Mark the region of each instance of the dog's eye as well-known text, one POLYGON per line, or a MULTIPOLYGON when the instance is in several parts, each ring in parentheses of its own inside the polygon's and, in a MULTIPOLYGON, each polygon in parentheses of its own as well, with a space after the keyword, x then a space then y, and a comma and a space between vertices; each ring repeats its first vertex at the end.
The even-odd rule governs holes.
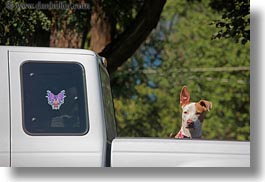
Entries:
POLYGON ((182 112, 185 114, 188 114, 188 112, 186 111, 182 112))
POLYGON ((197 115, 198 115, 202 114, 199 112, 194 113, 197 115))

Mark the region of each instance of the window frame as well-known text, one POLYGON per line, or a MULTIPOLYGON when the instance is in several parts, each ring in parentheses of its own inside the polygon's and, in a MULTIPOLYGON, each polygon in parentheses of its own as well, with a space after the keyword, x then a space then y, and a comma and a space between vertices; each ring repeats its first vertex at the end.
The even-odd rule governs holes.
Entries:
POLYGON ((108 80, 106 81, 110 81, 108 72, 107 71, 105 67, 99 62, 99 69, 100 83, 101 93, 103 109, 103 113, 106 127, 107 143, 110 144, 111 144, 112 140, 117 137, 117 127, 116 123, 115 112, 113 100, 112 90, 110 84, 111 83, 107 83, 110 88, 110 93, 112 105, 112 111, 109 111, 105 109, 107 108, 106 103, 104 97, 104 89, 107 89, 102 85, 104 84, 106 84, 102 82, 107 80, 103 80, 103 73, 107 78, 108 80), (111 112, 111 115, 114 121, 108 121, 109 118, 106 116, 108 116, 108 112, 111 112), (113 132, 114 136, 109 135, 113 132), (111 126, 111 128, 110 128, 106 126, 111 126), (109 129, 111 130, 113 131, 109 131, 109 129))

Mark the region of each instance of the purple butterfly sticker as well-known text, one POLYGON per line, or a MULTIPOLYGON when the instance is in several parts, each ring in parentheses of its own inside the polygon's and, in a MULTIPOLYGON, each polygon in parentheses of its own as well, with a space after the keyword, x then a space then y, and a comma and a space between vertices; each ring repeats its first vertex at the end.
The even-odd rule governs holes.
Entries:
POLYGON ((64 98, 66 97, 65 92, 65 90, 59 91, 61 92, 56 95, 51 92, 52 91, 47 90, 47 94, 46 98, 48 99, 48 104, 52 106, 52 110, 59 110, 61 106, 64 102, 64 98))

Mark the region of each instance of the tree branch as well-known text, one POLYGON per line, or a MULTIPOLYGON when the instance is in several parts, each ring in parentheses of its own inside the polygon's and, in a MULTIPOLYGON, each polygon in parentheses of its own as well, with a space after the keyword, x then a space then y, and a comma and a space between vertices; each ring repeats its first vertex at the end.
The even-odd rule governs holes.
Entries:
POLYGON ((108 61, 108 70, 110 74, 117 70, 117 68, 123 64, 137 49, 146 38, 157 25, 163 8, 166 0, 145 0, 143 6, 137 15, 134 21, 129 28, 122 33, 118 37, 105 47, 99 55, 105 57, 108 61))

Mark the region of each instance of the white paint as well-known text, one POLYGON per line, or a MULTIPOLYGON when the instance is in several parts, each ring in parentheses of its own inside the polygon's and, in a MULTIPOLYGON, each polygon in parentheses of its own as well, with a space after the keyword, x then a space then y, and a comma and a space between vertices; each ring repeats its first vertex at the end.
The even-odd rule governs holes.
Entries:
POLYGON ((8 73, 8 52, 2 49, 0 49, 0 53, 1 57, 0 62, 0 109, 0 166, 4 166, 5 167, 10 166, 10 117, 9 108, 10 110, 9 99, 9 91, 8 78, 9 80, 8 73))
POLYGON ((112 147, 112 154, 111 159, 113 167, 250 167, 250 143, 248 142, 217 141, 195 140, 162 139, 149 139, 145 138, 137 139, 130 138, 126 139, 114 139, 112 147))

